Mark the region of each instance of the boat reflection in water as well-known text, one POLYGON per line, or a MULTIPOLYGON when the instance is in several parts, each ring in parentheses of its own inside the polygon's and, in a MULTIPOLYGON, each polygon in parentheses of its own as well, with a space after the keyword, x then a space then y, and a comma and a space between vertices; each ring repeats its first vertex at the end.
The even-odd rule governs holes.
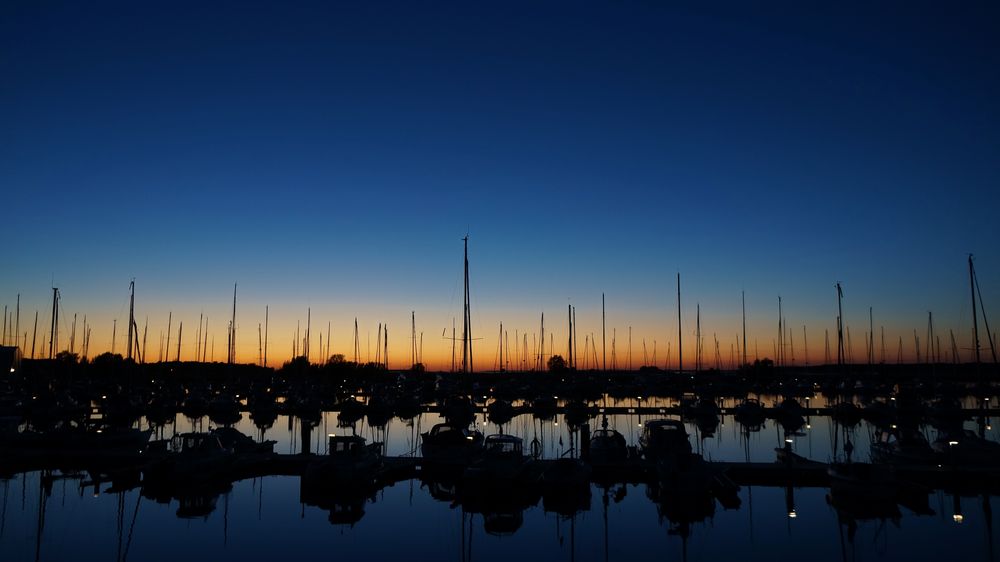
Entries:
MULTIPOLYGON (((119 456, 108 457, 98 471, 46 470, 39 502, 25 502, 16 518, 16 480, 4 481, 5 523, 0 525, 0 543, 14 560, 28 558, 17 537, 53 537, 24 527, 37 519, 32 509, 60 510, 59 502, 45 501, 58 481, 114 482, 107 491, 136 504, 135 559, 156 558, 150 536, 168 520, 184 519, 249 535, 279 532, 320 550, 320 540, 342 540, 343 536, 365 537, 382 526, 402 527, 401 542, 434 535, 428 528, 455 535, 460 511, 464 553, 474 543, 491 551, 486 558, 511 555, 506 549, 536 548, 547 558, 574 557, 558 549, 606 548, 606 559, 642 558, 631 545, 641 544, 662 555, 664 544, 684 550, 675 558, 714 559, 744 548, 751 559, 763 553, 743 536, 747 524, 771 530, 777 520, 788 525, 789 545, 805 546, 822 534, 830 543, 826 559, 836 558, 832 525, 837 524, 845 547, 859 552, 872 548, 863 533, 874 530, 879 538, 893 532, 891 544, 919 540, 924 528, 933 528, 943 536, 957 536, 941 525, 988 526, 991 522, 989 494, 996 492, 995 477, 1000 471, 988 462, 990 447, 976 434, 941 433, 957 442, 927 458, 928 440, 891 426, 871 432, 873 444, 851 433, 857 459, 870 452, 877 462, 822 462, 826 449, 818 453, 804 447, 810 437, 826 436, 826 429, 783 434, 778 422, 772 431, 752 433, 739 426, 725 427, 734 414, 726 413, 715 439, 699 442, 698 454, 692 448, 696 426, 673 419, 643 420, 641 433, 617 419, 621 433, 609 423, 591 435, 586 424, 578 428, 582 450, 559 455, 553 433, 539 430, 541 458, 525 454, 523 437, 515 433, 488 435, 478 456, 469 450, 457 454, 417 440, 419 424, 405 426, 412 437, 404 443, 400 432, 389 436, 391 455, 383 455, 385 446, 358 435, 328 436, 326 449, 313 438, 303 450, 319 449, 326 454, 274 454, 273 444, 257 442, 230 429, 207 432, 183 432, 170 439, 152 442, 147 452, 116 467, 119 456), (254 522, 245 506, 251 493, 260 512, 308 520, 296 526, 265 516, 254 522), (260 500, 255 496, 264 482, 286 491, 260 500), (337 524, 341 533, 310 533, 310 519, 323 528, 337 524), (716 461, 720 441, 732 447, 729 461, 716 461), (961 498, 982 498, 982 517, 975 517, 969 502, 961 498), (560 540, 538 539, 551 522, 560 540), (137 509, 150 499, 173 509, 137 509), (948 461, 952 458, 979 461, 972 467, 948 461), (944 518, 925 517, 914 526, 913 518, 934 514, 937 509, 944 518), (755 459, 741 453, 752 445, 755 459), (936 493, 941 507, 929 508, 936 493)), ((457 451, 476 446, 475 432, 450 424, 425 434, 450 434, 457 451)), ((102 500, 68 494, 58 520, 88 512, 102 500)), ((36 478, 37 470, 13 474, 15 480, 36 478)), ((967 559, 982 549, 978 543, 961 553, 967 559)), ((904 544, 895 555, 920 555, 904 544)), ((13 457, 5 454, 0 463, 6 469, 13 457)), ((824 423, 813 415, 811 425, 824 423)), ((236 550, 221 557, 235 558, 236 550)))

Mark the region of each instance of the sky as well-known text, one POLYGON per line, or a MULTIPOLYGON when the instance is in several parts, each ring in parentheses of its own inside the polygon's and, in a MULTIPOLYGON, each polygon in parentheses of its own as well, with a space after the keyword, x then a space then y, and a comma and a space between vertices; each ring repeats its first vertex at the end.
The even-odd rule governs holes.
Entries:
POLYGON ((237 350, 241 362, 259 360, 258 330, 268 306, 269 365, 288 360, 311 315, 310 359, 319 360, 319 334, 332 333, 332 352, 353 357, 353 325, 357 317, 362 360, 374 359, 379 323, 388 325, 390 367, 410 365, 412 312, 428 368, 450 368, 452 318, 462 330, 462 238, 468 234, 475 368, 496 368, 500 321, 510 337, 509 355, 535 354, 542 313, 556 353, 567 352, 567 305, 577 306, 578 348, 593 335, 597 354, 627 365, 627 332, 632 328, 632 366, 653 361, 677 364, 677 276, 680 272, 685 366, 693 366, 699 306, 706 365, 715 365, 715 337, 726 365, 741 334, 741 294, 745 292, 749 357, 774 357, 779 295, 790 338, 786 358, 822 362, 827 332, 834 355, 838 281, 855 361, 865 361, 870 306, 880 351, 884 328, 888 361, 916 359, 915 332, 926 354, 929 311, 948 359, 951 329, 965 360, 971 357, 972 321, 967 258, 972 252, 989 320, 1000 302, 1000 159, 1000 8, 991 2, 805 5, 794 3, 668 6, 658 2, 301 2, 6 2, 0 5, 0 183, 6 256, 0 277, 0 301, 12 316, 20 294, 19 340, 31 355, 34 320, 49 327, 53 285, 61 289, 60 347, 68 346, 73 314, 91 326, 90 354, 125 346, 129 282, 135 278, 137 323, 148 331, 146 358, 157 359, 170 321, 173 342, 183 321, 182 358, 193 358, 200 315, 207 315, 215 360, 223 359, 234 283, 238 283, 237 350), (606 302, 607 344, 601 344, 601 294, 606 302))

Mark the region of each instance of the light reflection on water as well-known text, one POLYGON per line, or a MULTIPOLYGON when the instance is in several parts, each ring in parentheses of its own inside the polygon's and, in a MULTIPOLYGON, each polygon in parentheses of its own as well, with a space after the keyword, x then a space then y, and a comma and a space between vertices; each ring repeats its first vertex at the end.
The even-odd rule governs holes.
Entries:
MULTIPOLYGON (((617 485, 607 491, 592 485, 590 508, 569 518, 545 511, 542 501, 526 509, 518 531, 500 537, 487 533, 484 515, 466 513, 462 506, 436 500, 419 480, 402 481, 379 491, 364 505, 364 516, 353 525, 331 525, 329 511, 300 503, 299 477, 276 476, 237 481, 229 492, 215 498, 215 509, 203 516, 180 519, 177 499, 163 504, 141 497, 138 490, 93 495, 93 488, 80 486, 85 477, 55 480, 47 499, 41 492, 41 474, 36 472, 2 482, 3 511, 0 523, 0 553, 3 560, 155 560, 200 559, 239 560, 315 556, 353 560, 410 557, 443 560, 508 560, 516 558, 563 560, 713 560, 735 557, 755 561, 807 556, 811 560, 934 559, 992 560, 992 503, 986 496, 956 498, 941 491, 932 491, 927 500, 934 514, 919 516, 903 507, 899 518, 850 521, 830 506, 826 488, 742 487, 740 508, 726 511, 716 502, 711 514, 686 525, 660 516, 672 506, 659 506, 647 496, 647 485, 617 485), (794 506, 795 518, 789 517, 789 504, 794 506)), ((746 435, 730 416, 722 416, 714 434, 706 438, 694 424, 686 424, 695 449, 711 460, 774 462, 774 448, 784 445, 786 434, 772 419, 760 431, 746 435)), ((791 436, 796 453, 823 462, 833 458, 835 441, 841 456, 844 436, 851 438, 857 460, 866 460, 873 429, 865 421, 846 433, 826 417, 811 417, 797 435, 791 436)), ((387 455, 411 455, 419 446, 419 434, 441 420, 436 414, 424 414, 408 423, 395 418, 384 428, 373 428, 360 421, 355 430, 371 440, 385 441, 387 455)), ((521 414, 503 429, 529 441, 538 437, 544 458, 556 458, 571 448, 572 436, 561 417, 544 422, 521 414)), ((281 416, 262 436, 277 441, 276 453, 297 453, 302 450, 300 422, 281 416)), ((310 436, 310 450, 324 452, 325 434, 351 432, 337 426, 336 413, 326 413, 310 436)), ((623 433, 631 446, 637 444, 644 418, 634 415, 611 416, 608 423, 623 433)), ((180 416, 164 433, 209 429, 209 419, 191 420, 180 416)), ((260 439, 260 431, 246 415, 235 427, 260 439)), ((500 431, 480 413, 476 421, 485 434, 500 431)), ((986 437, 997 440, 996 430, 990 428, 986 437)), ((927 436, 933 441, 937 431, 926 428, 927 436)), ((965 427, 978 429, 976 421, 968 420, 965 427)))

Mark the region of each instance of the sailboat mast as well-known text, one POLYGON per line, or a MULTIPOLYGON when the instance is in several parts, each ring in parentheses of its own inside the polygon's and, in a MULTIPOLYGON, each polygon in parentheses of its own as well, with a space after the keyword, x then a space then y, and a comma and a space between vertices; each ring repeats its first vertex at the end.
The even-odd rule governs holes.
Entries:
POLYGON ((573 366, 573 326, 572 309, 572 305, 568 305, 568 349, 567 358, 568 366, 572 368, 573 366))
POLYGON ((464 303, 463 326, 463 372, 468 373, 473 371, 471 321, 469 277, 468 244, 468 234, 463 238, 464 244, 464 303))
POLYGON ((127 344, 128 345, 126 358, 129 360, 133 360, 133 349, 134 303, 134 279, 132 279, 130 283, 130 299, 129 322, 129 326, 127 344))
POLYGON ((741 291, 742 311, 742 355, 743 365, 747 365, 746 329, 745 302, 745 291, 741 291))
POLYGON ((602 293, 602 370, 607 371, 606 343, 606 316, 605 299, 605 295, 606 294, 602 293))
POLYGON ((233 305, 231 325, 231 333, 229 345, 229 351, 228 353, 229 357, 228 361, 230 364, 234 363, 236 359, 235 355, 236 345, 236 322, 237 290, 237 283, 234 283, 234 290, 233 305))
POLYGON ((838 281, 836 285, 838 300, 838 315, 837 320, 838 342, 838 352, 837 363, 840 367, 844 364, 845 354, 844 350, 843 331, 842 302, 843 293, 841 285, 838 281))
POLYGON ((56 340, 57 342, 58 318, 58 306, 59 292, 58 288, 53 288, 53 308, 51 320, 51 324, 49 346, 49 359, 54 358, 54 353, 57 349, 56 340))
POLYGON ((503 353, 503 325, 501 320, 500 324, 499 335, 499 372, 504 372, 503 353))
POLYGON ((683 354, 681 318, 681 294, 680 275, 678 271, 677 276, 677 299, 678 321, 678 372, 683 373, 683 354))

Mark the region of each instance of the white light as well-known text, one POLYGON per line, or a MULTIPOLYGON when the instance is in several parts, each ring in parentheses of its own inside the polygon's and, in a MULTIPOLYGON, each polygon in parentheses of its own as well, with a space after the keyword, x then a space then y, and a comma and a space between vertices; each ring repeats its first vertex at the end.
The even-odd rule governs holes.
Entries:
POLYGON ((965 517, 961 514, 954 514, 953 517, 953 521, 958 524, 964 523, 963 522, 965 517))
POLYGON ((14 373, 15 372, 15 368, 13 367, 10 368, 10 373, 14 373))
POLYGON ((790 438, 786 438, 785 441, 787 443, 793 443, 793 440, 790 438))
POLYGON ((949 446, 954 446, 958 445, 958 441, 950 441, 948 442, 949 446))
POLYGON ((892 424, 891 427, 891 429, 897 429, 897 425, 896 424, 892 424))
POLYGON ((797 516, 797 514, 795 510, 793 510, 788 512, 788 517, 791 518, 796 518, 797 516))
POLYGON ((811 424, 807 424, 806 427, 807 429, 811 429, 811 424))

